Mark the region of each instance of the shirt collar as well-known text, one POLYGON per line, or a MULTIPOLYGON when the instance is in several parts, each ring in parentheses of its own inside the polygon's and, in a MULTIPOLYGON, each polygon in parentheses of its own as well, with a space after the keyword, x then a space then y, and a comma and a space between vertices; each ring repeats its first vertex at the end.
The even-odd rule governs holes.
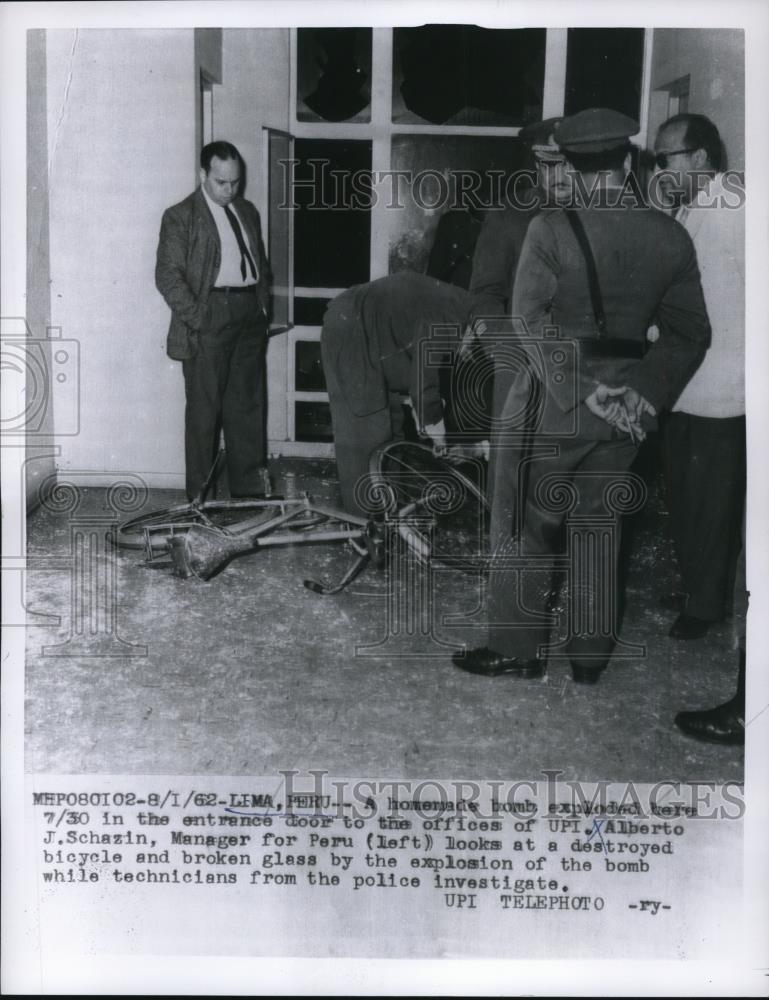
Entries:
POLYGON ((695 198, 688 204, 682 204, 679 208, 675 215, 676 220, 683 221, 691 210, 700 207, 711 207, 715 198, 724 193, 723 184, 723 173, 715 173, 708 181, 698 192, 695 198))
POLYGON ((219 213, 224 213, 224 207, 214 202, 207 193, 204 186, 201 183, 201 191, 212 214, 219 213))
POLYGON ((693 204, 697 206, 705 205, 710 206, 713 202, 714 198, 724 193, 723 184, 723 173, 716 173, 699 192, 693 204))

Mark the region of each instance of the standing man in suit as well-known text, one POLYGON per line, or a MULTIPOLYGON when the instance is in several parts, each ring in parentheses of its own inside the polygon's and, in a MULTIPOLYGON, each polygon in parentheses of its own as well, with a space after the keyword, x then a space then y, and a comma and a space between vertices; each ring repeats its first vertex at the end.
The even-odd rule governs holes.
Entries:
POLYGON ((721 141, 717 127, 703 115, 682 113, 661 124, 654 146, 659 185, 673 197, 682 196, 675 218, 686 228, 695 246, 713 338, 705 358, 672 407, 665 425, 665 448, 672 532, 682 578, 683 607, 669 634, 679 640, 699 639, 731 610, 737 560, 740 552, 746 481, 745 380, 744 367, 745 305, 745 224, 744 191, 720 171, 721 141))
POLYGON ((570 164, 574 185, 574 207, 541 213, 529 224, 513 291, 513 322, 519 324, 520 337, 509 344, 510 354, 527 360, 512 381, 491 446, 498 451, 492 490, 491 565, 488 589, 489 645, 453 655, 455 666, 477 675, 539 677, 543 674, 552 616, 550 610, 556 564, 564 548, 562 533, 570 507, 571 539, 584 562, 570 565, 570 626, 565 647, 575 682, 594 683, 605 668, 615 644, 616 613, 609 615, 611 630, 593 627, 616 608, 618 532, 605 545, 601 531, 617 519, 610 502, 618 482, 624 488, 641 439, 659 411, 674 401, 702 359, 711 336, 692 241, 682 226, 660 212, 620 198, 630 165, 629 137, 638 131, 637 123, 610 109, 590 109, 563 120, 553 134, 570 164), (660 320, 661 336, 647 351, 646 330, 655 314, 660 320))
POLYGON ((230 493, 234 498, 263 495, 266 472, 266 351, 268 330, 269 278, 257 209, 239 195, 242 178, 242 159, 230 142, 218 141, 204 146, 200 158, 200 187, 181 202, 166 210, 162 218, 156 265, 156 286, 173 312, 166 346, 169 357, 182 361, 186 395, 185 426, 186 490, 189 500, 199 495, 218 450, 220 430, 224 431, 230 493))

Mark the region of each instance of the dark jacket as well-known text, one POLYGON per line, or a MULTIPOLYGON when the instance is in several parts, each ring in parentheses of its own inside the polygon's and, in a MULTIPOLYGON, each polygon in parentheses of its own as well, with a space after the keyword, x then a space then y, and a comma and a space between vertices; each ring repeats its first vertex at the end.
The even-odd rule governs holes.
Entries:
MULTIPOLYGON (((221 260, 221 247, 217 228, 202 191, 199 187, 194 193, 164 212, 161 224, 155 275, 156 286, 173 312, 167 339, 167 354, 175 360, 186 360, 197 353, 197 335, 204 326, 208 315, 208 299, 215 282, 221 260)), ((269 312, 269 268, 262 240, 259 213, 251 202, 239 197, 234 202, 235 209, 246 230, 250 246, 258 256, 257 264, 259 277, 257 300, 266 322, 269 312)))
POLYGON ((443 411, 439 381, 440 365, 432 356, 426 361, 425 350, 430 343, 435 344, 435 354, 444 352, 447 344, 457 347, 474 301, 474 297, 461 288, 413 272, 399 272, 362 285, 353 286, 331 302, 326 311, 321 338, 324 367, 333 366, 344 389, 347 406, 358 416, 369 415, 387 407, 389 392, 408 392, 422 425, 435 423, 441 419, 443 411))
POLYGON ((539 210, 539 202, 533 195, 528 205, 509 205, 504 208, 491 208, 487 213, 474 250, 469 291, 478 298, 473 310, 473 317, 510 316, 513 284, 528 226, 539 210))

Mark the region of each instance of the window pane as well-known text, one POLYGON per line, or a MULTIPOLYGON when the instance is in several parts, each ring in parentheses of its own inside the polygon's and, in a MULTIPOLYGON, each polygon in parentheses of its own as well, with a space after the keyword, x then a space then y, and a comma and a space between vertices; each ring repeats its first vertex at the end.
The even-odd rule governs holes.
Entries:
POLYGON ((370 28, 300 28, 297 32, 298 65, 297 84, 297 120, 304 122, 366 122, 370 121, 370 90, 372 33, 370 28))
POLYGON ((424 273, 466 287, 470 276, 472 254, 486 208, 491 204, 505 204, 506 178, 525 166, 523 145, 515 138, 424 135, 399 135, 393 137, 391 159, 394 176, 400 171, 409 171, 397 190, 399 207, 392 207, 389 213, 389 273, 406 270, 424 273))
POLYGON ((590 107, 607 107, 621 112, 636 120, 640 119, 640 108, 644 42, 644 29, 605 29, 581 28, 568 30, 565 114, 572 114, 590 107))
POLYGON ((371 171, 371 141, 296 139, 295 144, 295 165, 293 196, 296 205, 294 251, 294 285, 300 287, 346 288, 353 284, 369 281, 370 272, 370 204, 365 197, 358 200, 358 207, 351 207, 354 178, 371 171))
POLYGON ((296 401, 295 406, 295 440, 310 442, 314 441, 327 442, 333 441, 333 436, 329 403, 324 402, 296 401))
POLYGON ((514 126, 541 119, 544 82, 545 29, 494 30, 462 25, 427 25, 414 28, 395 28, 393 35, 393 121, 399 123, 426 123, 456 125, 514 126))
POLYGON ((294 321, 295 325, 307 326, 321 326, 327 306, 331 299, 323 297, 311 297, 295 296, 294 301, 294 321))
POLYGON ((297 341, 295 345, 295 387, 296 391, 321 392, 326 392, 326 385, 322 365, 320 343, 316 341, 297 341))

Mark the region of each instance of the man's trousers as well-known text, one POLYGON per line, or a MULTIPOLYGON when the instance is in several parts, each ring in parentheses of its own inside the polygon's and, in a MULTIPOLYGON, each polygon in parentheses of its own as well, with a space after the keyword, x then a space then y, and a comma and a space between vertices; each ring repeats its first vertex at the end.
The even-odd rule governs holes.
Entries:
POLYGON ((731 611, 736 567, 741 547, 741 532, 746 486, 746 454, 745 417, 721 418, 701 417, 674 411, 667 418, 665 429, 665 462, 671 530, 677 554, 686 601, 685 614, 708 621, 720 620, 731 611))
POLYGON ((628 473, 638 448, 627 436, 614 440, 591 440, 534 433, 529 442, 492 441, 494 475, 492 484, 491 559, 488 589, 489 647, 502 655, 527 659, 546 654, 553 621, 551 606, 558 587, 558 578, 566 575, 569 597, 567 643, 559 650, 570 657, 605 663, 617 641, 618 619, 617 569, 620 543, 620 509, 632 509, 643 500, 642 491, 628 473))
POLYGON ((365 518, 378 508, 373 497, 367 502, 370 491, 369 463, 372 452, 378 447, 402 435, 403 427, 403 396, 394 392, 388 392, 388 405, 371 413, 361 415, 354 413, 348 404, 344 389, 344 382, 333 364, 326 364, 324 368, 329 397, 334 438, 334 449, 343 508, 348 512, 365 518))
POLYGON ((254 293, 239 290, 234 292, 213 291, 210 297, 208 321, 199 335, 197 354, 183 362, 186 395, 185 426, 186 489, 189 500, 196 497, 205 481, 218 451, 220 431, 224 431, 229 489, 233 497, 244 497, 263 493, 262 469, 266 466, 266 368, 267 322, 254 293))

